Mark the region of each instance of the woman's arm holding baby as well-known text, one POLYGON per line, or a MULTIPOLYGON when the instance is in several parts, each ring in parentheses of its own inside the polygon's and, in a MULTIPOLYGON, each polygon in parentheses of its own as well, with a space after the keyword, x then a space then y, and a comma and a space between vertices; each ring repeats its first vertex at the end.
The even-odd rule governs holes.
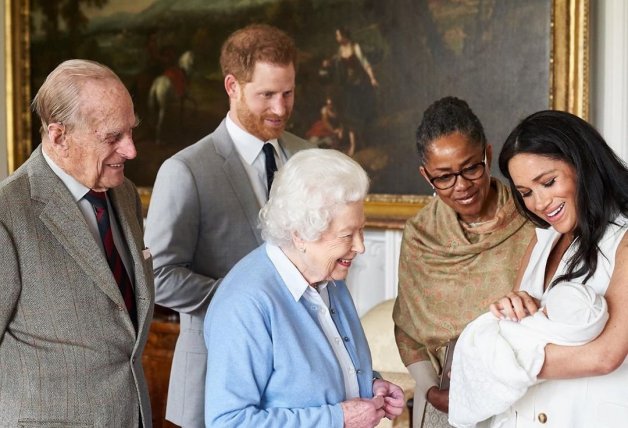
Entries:
POLYGON ((555 378, 570 378, 608 374, 618 368, 624 361, 628 353, 628 232, 622 240, 617 250, 615 267, 605 296, 608 305, 609 319, 602 333, 594 340, 582 346, 576 347, 568 347, 553 345, 546 346, 545 351, 546 358, 539 377, 548 379, 555 378))
MULTIPOLYGON (((617 250, 616 257, 616 263, 605 296, 608 305, 609 319, 602 333, 594 340, 584 345, 572 347, 549 344, 545 347, 545 361, 538 378, 553 379, 575 378, 608 374, 618 368, 624 361, 628 353, 628 262, 628 232, 623 238, 617 250)), ((514 291, 490 306, 491 312, 501 318, 507 318, 520 319, 537 311, 539 305, 538 301, 525 292, 519 291, 514 291)))

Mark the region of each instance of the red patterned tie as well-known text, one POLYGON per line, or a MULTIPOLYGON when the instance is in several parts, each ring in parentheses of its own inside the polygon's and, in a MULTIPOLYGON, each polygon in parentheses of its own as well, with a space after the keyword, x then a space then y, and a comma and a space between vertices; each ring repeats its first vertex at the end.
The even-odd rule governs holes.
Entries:
POLYGON ((132 321, 137 331, 137 316, 132 284, 126 270, 121 258, 115 246, 107 206, 106 193, 91 190, 83 197, 92 204, 95 212, 98 228, 109 266, 117 283, 132 321))

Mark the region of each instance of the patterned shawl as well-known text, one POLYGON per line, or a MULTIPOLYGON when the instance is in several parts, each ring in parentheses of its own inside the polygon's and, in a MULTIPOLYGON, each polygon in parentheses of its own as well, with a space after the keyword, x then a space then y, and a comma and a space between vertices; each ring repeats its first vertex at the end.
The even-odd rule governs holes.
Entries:
POLYGON ((437 197, 406 223, 402 242, 399 269, 399 290, 393 313, 396 340, 402 360, 406 366, 415 362, 430 360, 438 374, 444 357, 444 345, 451 339, 459 336, 465 325, 487 310, 490 303, 512 290, 521 259, 534 233, 534 226, 517 213, 509 188, 494 178, 491 184, 496 187, 498 199, 495 219, 475 227, 468 226, 460 221, 455 211, 437 197))

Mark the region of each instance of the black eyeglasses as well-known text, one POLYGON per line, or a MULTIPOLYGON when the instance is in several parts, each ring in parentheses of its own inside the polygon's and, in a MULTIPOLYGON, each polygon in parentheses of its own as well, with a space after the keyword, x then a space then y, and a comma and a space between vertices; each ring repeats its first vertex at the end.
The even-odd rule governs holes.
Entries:
POLYGON ((424 169, 428 177, 430 182, 436 189, 443 190, 449 189, 456 184, 458 176, 461 176, 467 180, 471 181, 479 179, 484 175, 486 167, 486 152, 485 150, 483 161, 477 163, 464 168, 456 172, 444 174, 433 178, 424 167, 424 169))

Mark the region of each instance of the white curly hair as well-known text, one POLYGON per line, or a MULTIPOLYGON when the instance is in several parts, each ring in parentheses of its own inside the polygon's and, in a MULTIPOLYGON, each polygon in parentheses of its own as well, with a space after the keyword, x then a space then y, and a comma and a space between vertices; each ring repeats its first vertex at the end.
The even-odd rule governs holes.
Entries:
POLYGON ((279 246, 292 245, 292 233, 296 232, 301 239, 315 242, 328 227, 337 209, 349 203, 363 201, 368 192, 369 179, 363 168, 355 161, 341 152, 331 149, 307 149, 297 153, 276 173, 268 201, 259 213, 261 233, 264 240, 279 246))

